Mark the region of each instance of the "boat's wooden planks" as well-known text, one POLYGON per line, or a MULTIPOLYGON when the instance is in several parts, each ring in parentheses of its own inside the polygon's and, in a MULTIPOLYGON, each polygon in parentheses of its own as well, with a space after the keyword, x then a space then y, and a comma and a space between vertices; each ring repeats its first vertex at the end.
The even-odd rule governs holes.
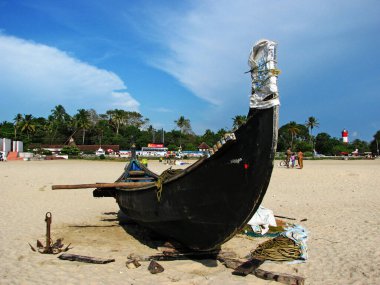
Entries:
POLYGON ((135 170, 131 170, 130 172, 129 170, 129 175, 132 176, 142 176, 146 174, 145 171, 135 170))
POLYGON ((126 180, 153 180, 156 178, 150 177, 127 177, 126 180))

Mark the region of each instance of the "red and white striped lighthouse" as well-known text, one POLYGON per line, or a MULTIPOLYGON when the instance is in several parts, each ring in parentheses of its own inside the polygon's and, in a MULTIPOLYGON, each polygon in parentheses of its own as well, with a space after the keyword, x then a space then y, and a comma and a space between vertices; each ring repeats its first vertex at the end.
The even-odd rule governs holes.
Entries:
POLYGON ((343 129, 342 134, 342 139, 343 143, 348 143, 348 131, 345 129, 343 129))

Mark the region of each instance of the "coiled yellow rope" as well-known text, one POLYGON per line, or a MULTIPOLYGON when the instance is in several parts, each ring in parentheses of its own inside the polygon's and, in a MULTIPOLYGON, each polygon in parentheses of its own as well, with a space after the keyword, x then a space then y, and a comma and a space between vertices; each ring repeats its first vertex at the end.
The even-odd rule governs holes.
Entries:
POLYGON ((299 259, 301 256, 301 251, 298 245, 292 240, 286 237, 282 236, 278 236, 259 245, 251 254, 252 258, 263 260, 282 261, 291 261, 299 259))

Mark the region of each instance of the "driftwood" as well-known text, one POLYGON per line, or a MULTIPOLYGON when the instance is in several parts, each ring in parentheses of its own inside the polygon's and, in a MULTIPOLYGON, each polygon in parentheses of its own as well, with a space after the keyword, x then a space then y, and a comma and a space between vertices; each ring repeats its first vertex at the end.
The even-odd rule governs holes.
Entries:
MULTIPOLYGON (((272 272, 263 270, 256 267, 250 273, 261 279, 276 281, 284 284, 293 285, 301 285, 305 284, 305 280, 303 277, 282 273, 272 272)), ((248 268, 249 266, 254 267, 254 262, 252 265, 246 261, 245 262, 235 258, 225 257, 219 254, 217 259, 224 264, 228 268, 236 270, 232 273, 236 274, 235 271, 239 270, 239 273, 244 271, 237 268, 248 268)), ((242 276, 244 274, 237 274, 242 276)))
POLYGON ((264 262, 263 260, 253 259, 252 259, 243 263, 236 268, 236 269, 231 273, 235 275, 245 276, 252 273, 255 270, 264 262))
POLYGON ((256 259, 249 260, 238 258, 236 252, 231 252, 218 250, 201 252, 179 251, 169 244, 165 244, 165 246, 158 248, 163 252, 158 254, 147 256, 139 256, 131 253, 128 257, 129 260, 142 261, 151 261, 152 267, 153 269, 156 262, 152 263, 154 261, 167 261, 193 259, 215 259, 215 258, 228 268, 235 270, 231 273, 235 275, 245 276, 249 274, 255 275, 257 277, 262 279, 276 281, 284 284, 293 285, 303 285, 305 281, 303 277, 282 273, 272 272, 259 269, 259 267, 264 261, 256 259))
POLYGON ((139 267, 142 265, 135 259, 128 259, 126 263, 127 268, 130 269, 134 269, 139 267))
POLYGON ((304 285, 306 280, 302 277, 288 274, 284 273, 280 273, 272 272, 260 269, 255 269, 254 274, 257 277, 267 280, 273 280, 284 284, 295 285, 304 285))
POLYGON ((116 260, 114 259, 106 259, 93 257, 85 256, 80 255, 64 253, 57 257, 59 258, 59 259, 72 261, 76 261, 88 263, 100 264, 104 264, 108 263, 113 262, 116 260))
POLYGON ((156 185, 152 182, 117 182, 113 183, 97 183, 89 184, 59 185, 52 185, 52 190, 69 189, 76 189, 95 188, 117 188, 117 187, 130 189, 148 186, 151 186, 156 185))

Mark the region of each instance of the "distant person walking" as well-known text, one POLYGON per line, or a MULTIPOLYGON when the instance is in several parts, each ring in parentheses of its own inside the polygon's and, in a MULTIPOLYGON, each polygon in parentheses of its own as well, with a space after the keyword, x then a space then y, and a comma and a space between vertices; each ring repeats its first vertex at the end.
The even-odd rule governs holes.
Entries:
POLYGON ((301 170, 303 167, 303 159, 304 155, 302 151, 300 150, 299 150, 297 155, 298 157, 298 165, 301 170))

